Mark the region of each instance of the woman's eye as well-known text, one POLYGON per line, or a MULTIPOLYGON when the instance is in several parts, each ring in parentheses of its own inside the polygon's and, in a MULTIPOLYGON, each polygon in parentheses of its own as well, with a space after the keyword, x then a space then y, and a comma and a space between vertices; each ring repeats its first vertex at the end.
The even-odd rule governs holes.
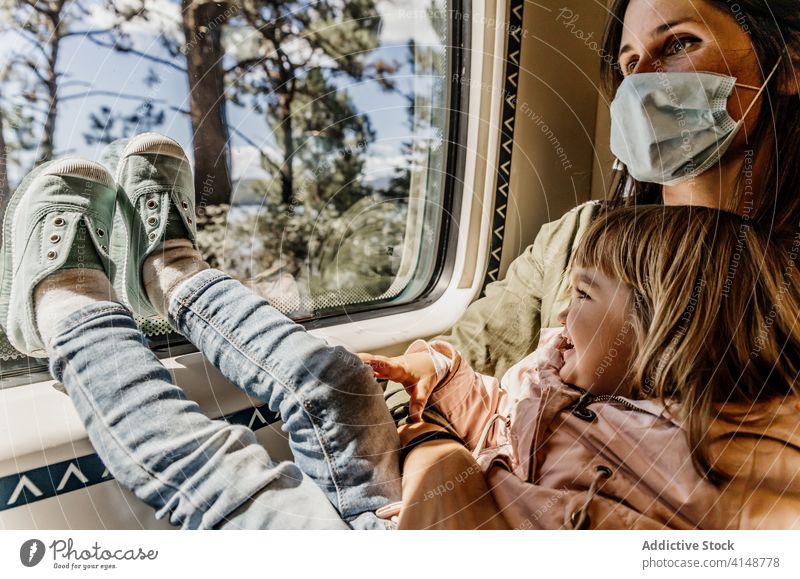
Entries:
POLYGON ((692 45, 695 44, 698 39, 691 37, 685 37, 681 38, 676 38, 671 41, 668 45, 667 54, 673 55, 679 52, 684 51, 692 45))
POLYGON ((633 59, 625 63, 617 63, 623 73, 625 76, 632 74, 638 61, 633 59))

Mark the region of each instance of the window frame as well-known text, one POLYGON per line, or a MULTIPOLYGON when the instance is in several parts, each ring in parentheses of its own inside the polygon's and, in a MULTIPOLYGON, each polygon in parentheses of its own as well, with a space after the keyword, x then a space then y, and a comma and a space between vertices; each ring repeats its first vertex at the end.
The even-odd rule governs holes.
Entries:
MULTIPOLYGON (((469 116, 469 100, 472 5, 470 0, 452 0, 451 16, 448 20, 450 53, 447 73, 450 84, 448 104, 449 110, 445 125, 446 144, 442 188, 441 219, 432 273, 424 289, 412 300, 396 304, 390 298, 383 302, 370 302, 359 304, 347 304, 337 308, 338 311, 296 321, 309 331, 413 311, 432 305, 448 290, 455 269, 460 215, 463 203, 464 177, 466 166, 466 148, 461 144, 466 142, 469 116), (452 82, 457 70, 459 82, 452 82)), ((26 385, 50 379, 47 361, 41 362, 37 358, 23 357, 12 361, 20 366, 4 371, 0 365, 0 389, 26 385)), ((147 338, 151 349, 160 359, 197 352, 196 348, 180 334, 172 332, 147 338)))
POLYGON ((386 302, 374 302, 344 305, 341 312, 298 321, 307 329, 316 329, 416 310, 434 303, 446 292, 454 273, 458 238, 458 228, 463 199, 464 174, 466 166, 466 149, 460 144, 466 142, 468 128, 469 90, 464 90, 463 85, 469 86, 469 66, 465 65, 466 57, 470 51, 471 32, 469 11, 465 12, 464 7, 471 8, 471 0, 453 0, 453 14, 458 16, 447 20, 451 29, 451 55, 447 77, 452 81, 454 71, 458 71, 461 82, 451 82, 448 115, 445 133, 447 137, 443 177, 443 197, 440 210, 443 212, 432 275, 424 289, 412 300, 397 304, 390 303, 392 298, 386 302), (466 13, 467 17, 460 16, 466 13))

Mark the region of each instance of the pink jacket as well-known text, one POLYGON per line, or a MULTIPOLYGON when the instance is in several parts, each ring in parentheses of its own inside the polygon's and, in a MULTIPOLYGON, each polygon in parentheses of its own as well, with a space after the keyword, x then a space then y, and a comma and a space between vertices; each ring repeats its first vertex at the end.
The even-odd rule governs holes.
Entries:
MULTIPOLYGON (((522 529, 592 528, 625 529, 673 528, 678 529, 800 528, 800 400, 796 398, 760 404, 761 415, 738 425, 715 420, 711 433, 723 441, 711 447, 726 472, 739 472, 732 482, 719 489, 698 474, 693 466, 685 433, 668 411, 656 400, 632 400, 619 397, 594 397, 561 381, 558 372, 564 361, 556 347, 561 328, 542 329, 539 348, 509 369, 501 380, 476 373, 449 343, 438 341, 429 345, 450 358, 451 366, 428 402, 444 414, 472 450, 486 477, 493 496, 510 526, 522 529)), ((406 352, 425 351, 426 342, 418 339, 406 352)))

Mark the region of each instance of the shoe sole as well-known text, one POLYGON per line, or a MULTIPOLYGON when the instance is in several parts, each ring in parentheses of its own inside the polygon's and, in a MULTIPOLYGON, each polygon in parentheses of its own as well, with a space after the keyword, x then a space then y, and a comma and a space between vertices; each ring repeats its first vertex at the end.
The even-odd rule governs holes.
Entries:
POLYGON ((67 158, 47 162, 34 169, 26 175, 9 200, 3 220, 2 256, 0 258, 0 323, 4 331, 8 326, 8 319, 12 280, 14 271, 13 255, 15 234, 18 223, 17 214, 20 202, 34 181, 39 177, 50 175, 79 178, 93 181, 106 185, 113 190, 117 188, 105 167, 93 161, 76 158, 67 158))

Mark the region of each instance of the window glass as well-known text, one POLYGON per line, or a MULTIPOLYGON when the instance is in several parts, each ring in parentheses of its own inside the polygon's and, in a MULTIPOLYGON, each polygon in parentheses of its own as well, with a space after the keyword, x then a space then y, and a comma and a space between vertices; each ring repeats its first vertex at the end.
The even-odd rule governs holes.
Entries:
MULTIPOLYGON (((70 154, 99 160, 107 143, 145 131, 159 131, 179 141, 193 162, 197 201, 198 243, 208 262, 242 281, 287 314, 299 320, 341 312, 345 305, 408 302, 424 288, 432 275, 441 220, 449 89, 451 3, 446 0, 377 0, 308 2, 149 0, 0 0, 0 192, 4 204, 18 182, 36 163, 70 154)), ((137 320, 149 336, 170 331, 162 319, 137 320)), ((4 361, 18 356, 3 337, 0 354, 4 361)))

